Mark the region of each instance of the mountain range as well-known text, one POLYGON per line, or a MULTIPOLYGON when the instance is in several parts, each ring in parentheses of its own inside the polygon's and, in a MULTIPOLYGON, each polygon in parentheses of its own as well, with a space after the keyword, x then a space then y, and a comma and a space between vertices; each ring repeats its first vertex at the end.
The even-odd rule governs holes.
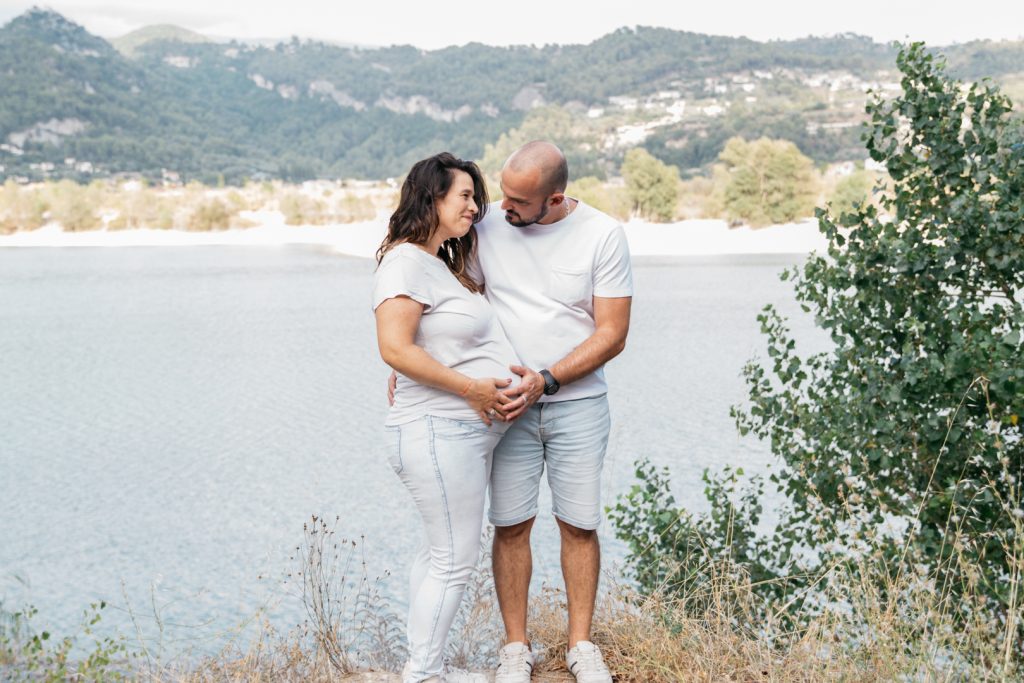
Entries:
MULTIPOLYGON (((705 170, 730 136, 789 138, 818 163, 864 159, 858 132, 867 90, 899 90, 899 75, 894 66, 896 47, 855 35, 766 42, 645 27, 618 30, 586 45, 493 47, 475 43, 428 52, 407 45, 382 48, 349 47, 296 39, 271 46, 218 41, 172 26, 149 27, 109 43, 53 11, 33 8, 0 28, 0 179, 91 178, 122 174, 233 183, 249 178, 380 178, 400 175, 414 160, 444 149, 478 160, 523 137, 544 136, 563 143, 577 174, 613 174, 627 148, 640 145, 687 174, 705 170)), ((976 42, 940 48, 955 75, 967 79, 992 77, 1013 95, 1024 94, 1024 42, 976 42)))

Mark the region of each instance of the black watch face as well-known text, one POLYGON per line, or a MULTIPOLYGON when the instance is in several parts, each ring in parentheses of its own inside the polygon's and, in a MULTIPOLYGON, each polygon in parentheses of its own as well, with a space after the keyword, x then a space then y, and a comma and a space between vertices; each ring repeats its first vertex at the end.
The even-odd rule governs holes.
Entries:
POLYGON ((548 372, 541 373, 545 381, 543 393, 546 395, 553 395, 560 389, 560 385, 556 379, 548 372))

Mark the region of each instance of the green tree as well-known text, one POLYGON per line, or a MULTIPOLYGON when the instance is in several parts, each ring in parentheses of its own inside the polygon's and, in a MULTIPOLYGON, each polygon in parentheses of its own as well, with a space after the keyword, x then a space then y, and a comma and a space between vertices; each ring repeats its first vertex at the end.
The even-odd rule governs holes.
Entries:
POLYGON ((359 196, 351 192, 346 192, 334 205, 334 220, 343 223, 349 223, 373 220, 378 213, 371 197, 359 196))
POLYGON ((791 142, 764 138, 749 142, 741 138, 731 138, 718 158, 721 163, 717 176, 722 185, 724 210, 730 220, 745 222, 754 227, 787 222, 812 215, 816 186, 812 162, 791 142))
POLYGON ((329 221, 329 217, 326 212, 324 202, 310 197, 298 191, 293 191, 285 194, 279 201, 280 210, 284 216, 285 223, 289 225, 320 225, 329 221))
POLYGON ((51 196, 50 205, 50 218, 61 226, 66 231, 79 231, 99 229, 102 225, 98 212, 102 197, 103 188, 101 184, 80 185, 72 180, 62 180, 54 184, 47 184, 46 188, 51 196))
POLYGON ((630 200, 623 187, 610 186, 594 176, 585 176, 569 183, 566 192, 569 196, 579 199, 592 206, 620 220, 628 220, 631 209, 630 200))
POLYGON ((227 230, 230 226, 231 214, 224 202, 219 199, 213 198, 201 202, 192 213, 188 220, 188 230, 195 231, 227 230))
POLYGON ((581 177, 587 175, 604 175, 603 168, 598 162, 598 156, 593 144, 595 132, 564 108, 555 106, 535 108, 529 111, 519 126, 501 134, 495 143, 486 145, 480 164, 482 170, 491 177, 496 177, 509 155, 522 145, 534 140, 547 140, 559 146, 565 155, 569 165, 570 177, 581 177))
POLYGON ((669 222, 674 216, 679 195, 680 178, 676 167, 666 165, 642 148, 633 148, 627 152, 621 169, 621 173, 626 183, 627 194, 632 204, 633 211, 642 217, 660 222, 669 222))
MULTIPOLYGON (((820 229, 829 241, 828 251, 783 274, 794 281, 797 301, 832 338, 831 351, 802 357, 781 315, 769 305, 759 317, 768 348, 768 363, 752 361, 744 368, 750 403, 733 409, 740 430, 768 441, 784 468, 770 478, 788 504, 772 536, 738 535, 739 548, 717 549, 679 543, 664 550, 674 579, 706 575, 708 559, 738 558, 751 576, 775 577, 756 584, 760 593, 781 599, 785 609, 796 613, 820 604, 829 568, 840 564, 858 572, 864 557, 878 558, 888 575, 873 588, 883 596, 907 572, 926 581, 954 622, 988 623, 1007 676, 1018 670, 1024 650, 1020 587, 1024 572, 1024 419, 1024 135, 1011 118, 1011 102, 989 83, 964 85, 947 76, 943 64, 915 43, 899 52, 903 94, 889 100, 876 96, 866 108, 871 120, 864 135, 871 158, 886 165, 893 189, 874 204, 817 213, 820 229)), ((665 510, 664 476, 641 469, 642 485, 618 506, 616 523, 623 538, 666 535, 677 540, 714 532, 725 514, 744 532, 757 523, 760 495, 739 500, 728 476, 712 478, 710 517, 691 517, 685 511, 665 510)))
POLYGON ((7 234, 22 230, 33 230, 42 226, 46 220, 46 214, 49 209, 49 203, 39 188, 19 186, 13 179, 8 178, 0 189, 0 233, 7 234))
POLYGON ((870 171, 858 170, 849 175, 845 176, 838 181, 830 199, 832 210, 838 213, 848 210, 855 204, 862 204, 870 199, 874 180, 870 171))
POLYGON ((565 150, 566 143, 571 141, 573 136, 573 121, 571 115, 560 107, 544 107, 531 110, 519 126, 501 134, 495 143, 486 145, 480 163, 482 171, 493 176, 499 172, 508 156, 517 149, 528 142, 541 139, 547 140, 559 145, 565 150))

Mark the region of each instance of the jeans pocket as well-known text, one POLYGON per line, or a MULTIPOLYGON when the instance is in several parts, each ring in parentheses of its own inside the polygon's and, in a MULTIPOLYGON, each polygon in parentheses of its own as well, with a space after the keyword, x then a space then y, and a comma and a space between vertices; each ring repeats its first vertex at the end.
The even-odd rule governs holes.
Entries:
POLYGON ((386 455, 388 462, 396 474, 400 474, 404 470, 401 454, 401 428, 398 426, 384 426, 385 435, 386 455))
POLYGON ((435 416, 430 416, 434 436, 443 439, 458 440, 492 434, 493 430, 480 420, 467 421, 435 416))

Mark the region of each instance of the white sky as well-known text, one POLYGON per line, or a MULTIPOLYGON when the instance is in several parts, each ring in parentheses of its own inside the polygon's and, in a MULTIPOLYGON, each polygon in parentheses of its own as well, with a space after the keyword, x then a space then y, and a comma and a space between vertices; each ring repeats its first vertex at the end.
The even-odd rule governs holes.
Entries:
MULTIPOLYGON (((937 45, 980 39, 1024 39, 1024 0, 700 0, 686 4, 680 0, 624 0, 606 4, 596 0, 516 0, 472 2, 417 0, 250 0, 227 3, 198 0, 43 0, 39 2, 104 37, 115 37, 148 24, 171 23, 209 35, 243 38, 286 38, 290 36, 369 45, 411 44, 428 50, 475 41, 491 45, 587 43, 619 27, 642 25, 767 40, 851 32, 870 36, 879 41, 914 39, 937 45)), ((0 0, 0 25, 37 3, 27 0, 0 0)))

